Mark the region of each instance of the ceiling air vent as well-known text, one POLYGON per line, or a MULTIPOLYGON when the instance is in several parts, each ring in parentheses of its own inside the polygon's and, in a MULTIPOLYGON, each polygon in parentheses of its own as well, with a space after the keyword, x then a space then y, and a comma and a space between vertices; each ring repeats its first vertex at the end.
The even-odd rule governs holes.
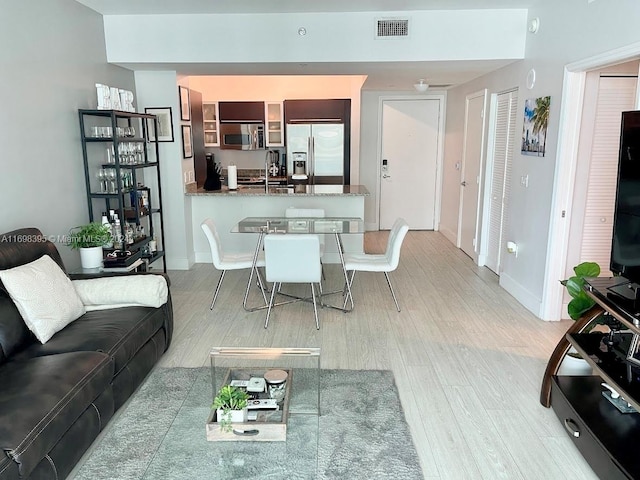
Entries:
POLYGON ((376 38, 388 38, 409 37, 408 27, 409 19, 385 19, 383 20, 377 20, 377 27, 376 38))

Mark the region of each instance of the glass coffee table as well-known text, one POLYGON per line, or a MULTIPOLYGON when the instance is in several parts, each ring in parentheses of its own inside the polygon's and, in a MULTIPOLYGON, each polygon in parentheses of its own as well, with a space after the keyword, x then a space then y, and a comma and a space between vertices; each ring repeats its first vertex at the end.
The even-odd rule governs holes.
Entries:
POLYGON ((320 406, 320 348, 255 348, 213 347, 210 352, 212 396, 210 404, 221 387, 232 382, 244 389, 255 390, 248 393, 254 398, 249 401, 249 420, 244 423, 231 423, 231 431, 222 431, 213 410, 206 421, 206 438, 213 449, 220 452, 220 458, 233 464, 246 464, 260 458, 288 471, 294 470, 313 472, 313 479, 317 471, 320 406), (274 384, 271 374, 278 376, 286 372, 284 385, 279 378, 274 384), (260 387, 261 378, 265 380, 260 387), (258 386, 251 388, 252 383, 258 386))

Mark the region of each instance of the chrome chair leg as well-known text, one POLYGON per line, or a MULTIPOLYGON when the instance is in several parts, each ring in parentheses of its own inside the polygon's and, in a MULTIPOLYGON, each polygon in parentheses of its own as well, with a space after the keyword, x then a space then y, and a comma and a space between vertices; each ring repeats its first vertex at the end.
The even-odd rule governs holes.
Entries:
MULTIPOLYGON (((263 298, 265 307, 268 303, 268 301, 265 292, 265 283, 263 280, 258 267, 255 267, 255 270, 257 279, 257 283, 261 291, 263 298)), ((252 282, 253 276, 253 268, 249 277, 243 300, 243 307, 246 311, 247 307, 247 303, 248 297, 252 282)))
POLYGON ((311 283, 312 295, 314 311, 315 320, 316 322, 316 327, 318 331, 320 328, 319 324, 317 308, 316 301, 316 297, 315 288, 313 283, 311 283))
POLYGON ((269 320, 274 298, 277 288, 275 282, 272 288, 272 289, 266 317, 264 328, 267 329, 269 320))
POLYGON ((398 303, 396 296, 391 284, 389 276, 387 272, 384 272, 385 277, 388 285, 390 289, 392 295, 398 312, 402 311, 401 310, 398 303))
POLYGON ((345 296, 343 307, 343 310, 346 310, 346 306, 348 301, 350 300, 351 306, 352 311, 354 307, 354 302, 353 300, 351 287, 352 287, 356 271, 352 269, 351 273, 351 277, 347 276, 347 280, 344 287, 343 292, 343 296, 345 296))
POLYGON ((226 272, 226 270, 222 270, 221 275, 217 284, 216 287, 213 298, 210 308, 210 310, 213 310, 214 306, 215 303, 220 289, 226 272))
POLYGON ((258 285, 261 290, 261 291, 265 305, 267 305, 267 298, 265 293, 266 289, 266 281, 264 280, 263 279, 261 274, 258 268, 256 266, 256 274, 258 282, 258 285))

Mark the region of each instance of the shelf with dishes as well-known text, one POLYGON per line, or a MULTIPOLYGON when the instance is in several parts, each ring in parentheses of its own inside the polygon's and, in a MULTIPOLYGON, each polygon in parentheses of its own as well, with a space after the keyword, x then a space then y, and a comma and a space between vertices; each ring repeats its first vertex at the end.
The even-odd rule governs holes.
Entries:
POLYGON ((266 132, 266 147, 275 147, 284 146, 284 125, 283 102, 272 102, 266 101, 265 106, 266 132))
POLYGON ((219 127, 218 102, 203 102, 203 122, 205 141, 205 147, 216 147, 220 146, 219 131, 219 127))

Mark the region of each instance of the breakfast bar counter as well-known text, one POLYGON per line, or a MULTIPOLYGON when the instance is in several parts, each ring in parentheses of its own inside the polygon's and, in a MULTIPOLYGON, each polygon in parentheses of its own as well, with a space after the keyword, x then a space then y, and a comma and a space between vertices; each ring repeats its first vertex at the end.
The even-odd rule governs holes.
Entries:
POLYGON ((370 194, 364 185, 307 185, 285 186, 270 186, 268 192, 265 190, 264 186, 257 186, 253 185, 249 186, 239 185, 238 190, 230 190, 224 185, 221 190, 208 191, 201 188, 197 188, 195 184, 186 185, 186 196, 293 196, 367 196, 370 194))
MULTIPOLYGON (((299 185, 291 187, 281 186, 272 186, 267 193, 264 186, 241 186, 237 191, 230 191, 225 187, 216 191, 207 191, 194 185, 186 185, 185 195, 191 200, 191 210, 195 263, 206 263, 211 262, 210 248, 200 225, 206 218, 210 218, 215 222, 224 250, 230 253, 254 251, 257 235, 231 233, 234 226, 245 217, 265 217, 284 216, 288 207, 323 209, 326 217, 350 217, 364 219, 364 198, 370 194, 363 185, 299 185)), ((363 234, 350 235, 344 241, 344 252, 363 252, 363 234)), ((335 242, 327 239, 323 261, 327 263, 340 263, 335 242)))

